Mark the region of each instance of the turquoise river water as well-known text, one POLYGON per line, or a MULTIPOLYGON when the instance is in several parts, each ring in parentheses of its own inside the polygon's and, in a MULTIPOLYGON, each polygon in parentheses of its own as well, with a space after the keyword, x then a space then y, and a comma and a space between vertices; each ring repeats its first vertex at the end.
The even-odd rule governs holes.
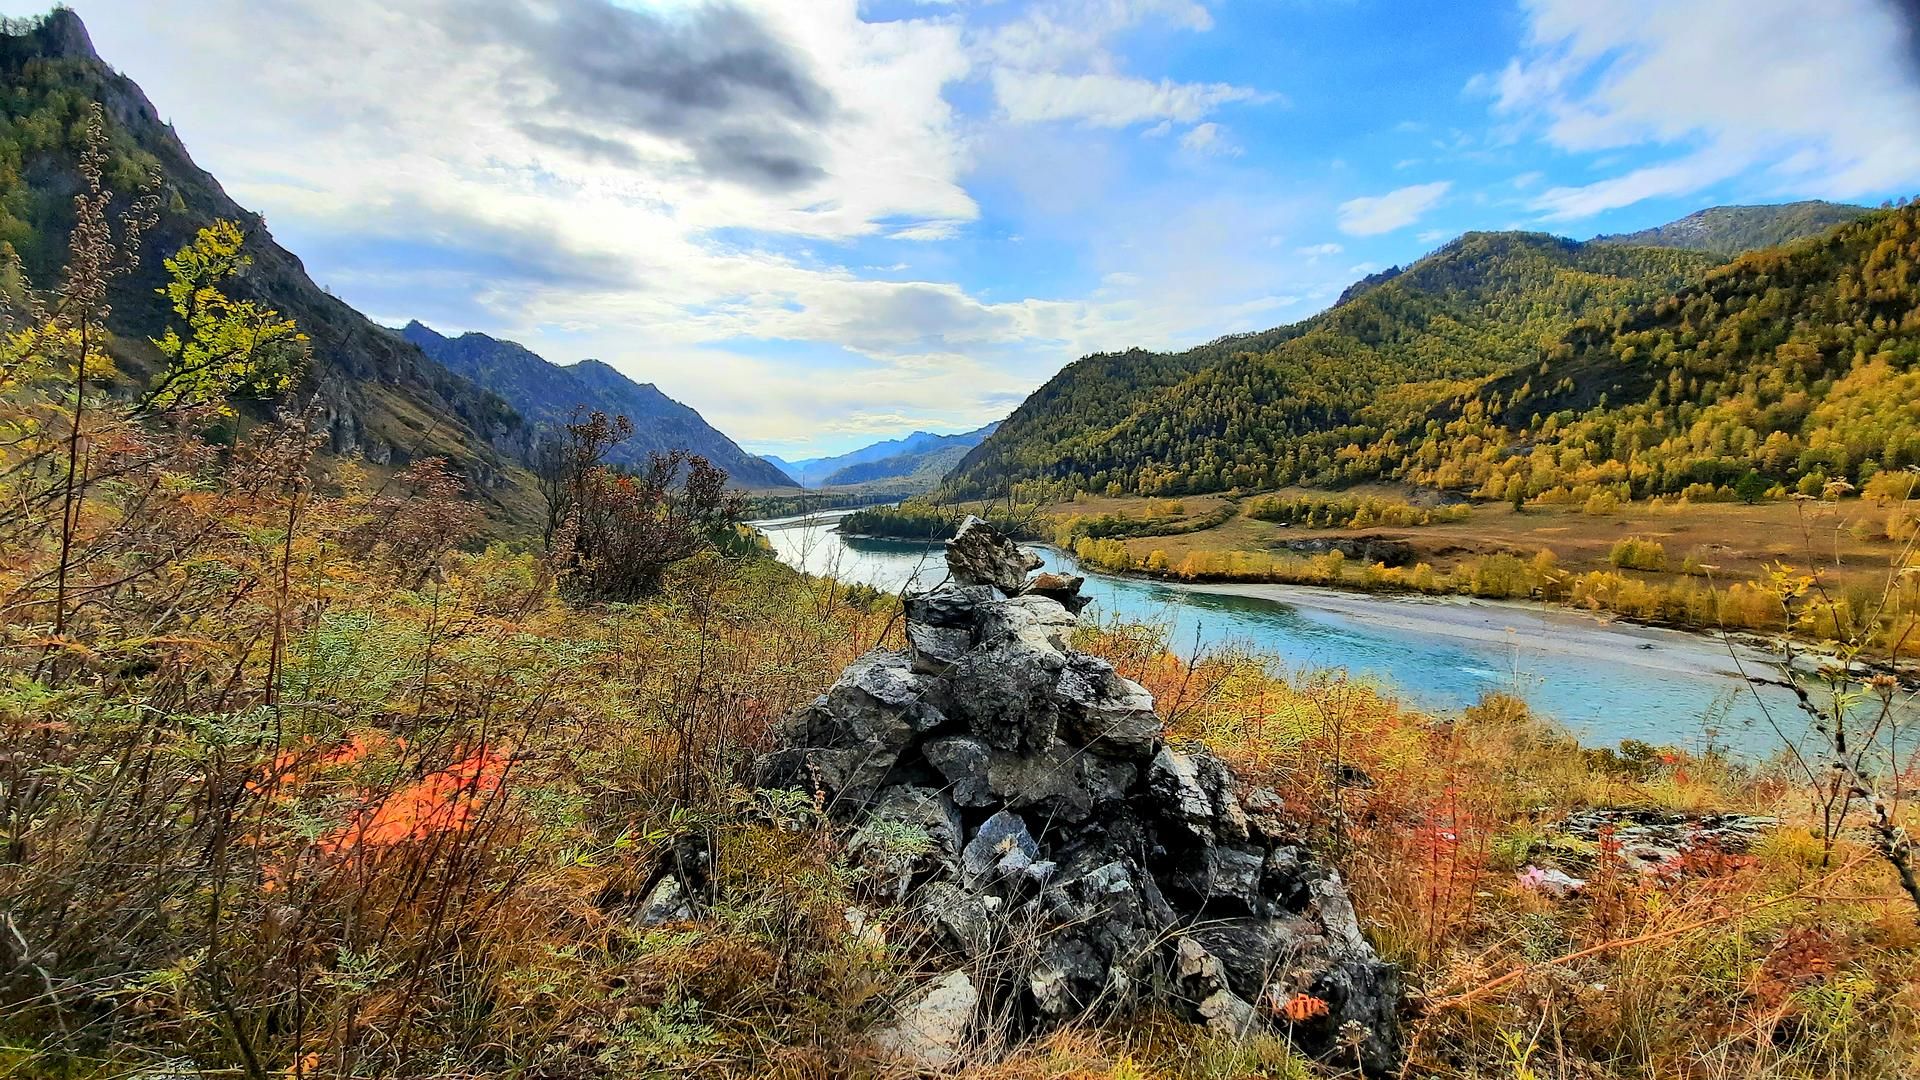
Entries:
MULTIPOLYGON (((1036 547, 1050 570, 1085 574, 1093 603, 1082 618, 1142 621, 1165 627, 1180 653, 1232 645, 1259 650, 1293 672, 1335 669, 1375 683, 1418 707, 1442 713, 1458 711, 1491 690, 1516 694, 1593 745, 1613 745, 1626 738, 1699 750, 1711 743, 1745 756, 1768 757, 1784 748, 1771 719, 1793 733, 1805 730, 1785 689, 1750 685, 1741 674, 1779 675, 1764 654, 1704 636, 1600 620, 1575 612, 1541 606, 1456 599, 1406 599, 1285 585, 1177 585, 1083 571, 1064 551, 1036 547)), ((892 591, 933 586, 946 575, 940 545, 842 536, 832 515, 758 522, 782 560, 800 569, 892 591)))

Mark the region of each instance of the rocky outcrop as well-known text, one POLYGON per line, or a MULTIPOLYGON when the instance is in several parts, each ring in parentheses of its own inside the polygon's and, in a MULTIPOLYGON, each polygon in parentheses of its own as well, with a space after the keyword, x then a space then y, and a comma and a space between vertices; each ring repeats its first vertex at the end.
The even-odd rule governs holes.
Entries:
POLYGON ((1281 541, 1277 546, 1291 553, 1301 555, 1321 555, 1337 551, 1347 559, 1365 563, 1380 563, 1389 567, 1402 567, 1413 563, 1417 553, 1413 544, 1401 538, 1373 535, 1355 536, 1324 536, 1281 541))
MULTIPOLYGON (((783 722, 759 769, 762 785, 810 791, 853 829, 850 854, 878 899, 910 910, 967 981, 970 998, 949 978, 943 1000, 967 998, 974 1012, 1020 1031, 1158 1001, 1235 1035, 1265 1024, 1284 1031, 1303 1048, 1379 1074, 1396 1065, 1398 976, 1367 943, 1339 875, 1302 847, 1274 792, 1245 786, 1222 761, 1168 745, 1149 693, 1101 660, 1068 647, 1080 600, 1074 579, 1026 578, 1039 561, 978 520, 969 520, 948 547, 949 582, 906 600, 906 651, 875 650, 851 666, 828 692, 783 722)), ((897 1049, 920 1024, 917 1001, 877 1041, 897 1049)), ((942 1061, 966 1051, 942 1042, 942 1061)))

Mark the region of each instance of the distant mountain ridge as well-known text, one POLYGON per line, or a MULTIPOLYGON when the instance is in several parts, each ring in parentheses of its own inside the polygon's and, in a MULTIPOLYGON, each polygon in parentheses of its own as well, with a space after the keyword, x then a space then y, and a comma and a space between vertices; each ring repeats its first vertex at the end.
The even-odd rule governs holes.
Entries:
POLYGON ((630 418, 635 433, 612 450, 608 460, 617 465, 641 464, 650 453, 682 449, 702 456, 726 471, 737 486, 756 489, 792 488, 800 485, 776 466, 741 449, 733 440, 707 423, 696 410, 664 394, 652 384, 636 383, 602 361, 590 359, 563 366, 549 361, 519 344, 473 331, 449 338, 415 319, 396 333, 447 368, 498 394, 537 427, 549 432, 559 430, 580 406, 630 418))
POLYGON ((969 432, 947 435, 916 431, 905 437, 877 442, 840 455, 789 462, 770 456, 765 457, 806 487, 842 486, 910 478, 931 472, 927 487, 937 481, 972 448, 990 436, 1001 424, 996 421, 969 432))
POLYGON ((1704 209, 1672 222, 1637 232, 1594 237, 1593 243, 1623 246, 1653 246, 1705 251, 1729 257, 1824 233, 1837 226, 1855 221, 1871 211, 1866 207, 1813 200, 1782 204, 1725 206, 1704 209))

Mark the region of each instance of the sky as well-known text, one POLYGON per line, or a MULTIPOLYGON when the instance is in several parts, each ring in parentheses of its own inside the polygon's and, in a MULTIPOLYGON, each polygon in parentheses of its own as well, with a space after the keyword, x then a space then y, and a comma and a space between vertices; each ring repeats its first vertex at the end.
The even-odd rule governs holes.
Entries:
MULTIPOLYGON (((687 403, 748 448, 794 460, 920 429, 958 432, 1004 416, 1061 366, 1088 352, 1182 346, 1296 321, 1326 307, 1355 277, 1415 259, 1468 229, 1538 229, 1581 238, 1648 227, 1712 205, 1822 198, 1871 203, 1920 193, 1920 32, 1909 0, 737 0, 72 0, 105 60, 138 81, 196 158, 331 290, 376 320, 511 337, 560 364, 595 356, 687 403)), ((44 5, 0 0, 0 14, 36 14, 44 5)))

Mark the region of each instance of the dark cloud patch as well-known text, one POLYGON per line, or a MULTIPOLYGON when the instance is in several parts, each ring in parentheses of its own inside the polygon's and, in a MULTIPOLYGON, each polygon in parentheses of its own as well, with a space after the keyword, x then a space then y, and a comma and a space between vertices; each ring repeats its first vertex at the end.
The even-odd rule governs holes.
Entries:
POLYGON ((528 121, 515 125, 520 132, 541 143, 573 152, 587 159, 630 167, 639 165, 639 157, 629 145, 574 128, 528 121))
POLYGON ((630 10, 601 0, 482 0, 454 8, 454 36, 520 51, 527 72, 538 76, 550 89, 538 119, 524 122, 521 129, 539 140, 583 152, 632 151, 600 136, 551 122, 564 115, 597 127, 628 130, 674 141, 687 148, 705 174, 763 189, 790 190, 824 176, 818 128, 832 116, 835 103, 808 71, 805 61, 748 13, 729 6, 711 6, 680 16, 630 10))
POLYGON ((1920 0, 1885 0, 1903 26, 1909 75, 1920 80, 1920 0))

